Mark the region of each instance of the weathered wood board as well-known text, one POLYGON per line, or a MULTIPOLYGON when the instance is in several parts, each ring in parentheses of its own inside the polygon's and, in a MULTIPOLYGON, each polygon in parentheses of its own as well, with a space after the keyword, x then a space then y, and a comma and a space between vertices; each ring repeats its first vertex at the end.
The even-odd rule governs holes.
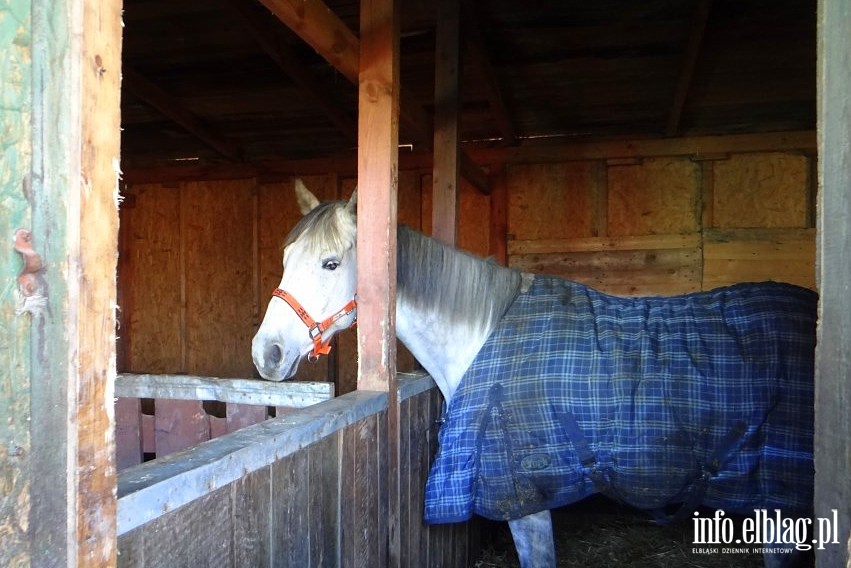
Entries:
POLYGON ((772 280, 793 283, 812 289, 816 289, 815 252, 815 229, 754 229, 750 230, 713 230, 704 232, 703 261, 703 288, 708 289, 738 282, 772 280))
MULTIPOLYGON (((0 290, 0 365, 0 405, 4 417, 0 422, 0 476, 0 565, 26 566, 31 564, 30 539, 28 532, 32 498, 29 473, 32 469, 33 448, 30 433, 31 380, 32 368, 30 357, 32 345, 31 328, 33 321, 29 313, 17 313, 24 299, 17 289, 17 277, 24 268, 24 261, 12 246, 0 247, 0 277, 4 283, 0 290)), ((32 161, 32 101, 33 87, 32 48, 30 40, 32 6, 30 2, 14 1, 0 5, 0 49, 4 50, 0 62, 0 75, 3 79, 2 93, 4 102, 0 114, 0 129, 3 133, 3 156, 0 160, 0 234, 5 236, 7 246, 19 228, 33 228, 29 190, 32 161)), ((33 245, 38 253, 43 253, 44 243, 37 238, 33 245)))
MULTIPOLYGON (((796 138, 772 145, 776 136, 750 137, 750 147, 731 137, 728 152, 723 152, 723 138, 713 139, 711 149, 685 138, 680 152, 670 144, 660 149, 648 142, 636 142, 627 158, 618 144, 589 146, 599 157, 506 165, 508 264, 520 269, 569 276, 615 294, 670 294, 694 291, 744 280, 777 279, 814 287, 812 245, 814 183, 808 138, 799 140, 800 151, 791 147, 796 138), (793 230, 785 233, 758 246, 768 230, 793 230)), ((291 178, 263 180, 259 178, 133 186, 124 210, 130 235, 121 257, 126 311, 120 341, 127 346, 126 371, 167 373, 182 372, 237 376, 253 375, 249 340, 262 319, 271 291, 280 281, 283 237, 301 216, 294 199, 291 178), (205 228, 225 225, 219 232, 205 228)), ((484 257, 490 252, 490 197, 464 182, 460 187, 459 246, 484 257)), ((299 380, 334 380, 339 395, 355 389, 357 369, 356 332, 340 333, 330 358, 299 366, 299 380)), ((399 173, 398 222, 430 232, 431 171, 419 166, 399 173)), ((322 199, 348 198, 357 180, 330 172, 305 176, 306 183, 322 199)), ((398 345, 397 369, 415 369, 417 363, 398 345)))
MULTIPOLYGON (((387 395, 382 393, 355 392, 249 427, 178 454, 131 468, 119 474, 118 497, 119 566, 186 565, 210 565, 230 567, 387 565, 388 503, 384 495, 387 461, 387 395), (204 534, 193 537, 202 525, 204 534)), ((441 398, 432 380, 424 375, 399 377, 402 476, 400 565, 457 566, 470 565, 477 549, 478 533, 474 523, 428 527, 422 523, 423 488, 437 440, 434 421, 441 413, 441 398)))
POLYGON ((819 133, 819 154, 818 177, 821 184, 818 199, 818 275, 820 299, 816 354, 815 489, 814 515, 826 518, 837 512, 840 528, 835 531, 836 543, 816 552, 817 567, 849 566, 851 562, 851 477, 848 473, 851 460, 851 358, 851 300, 848 295, 851 278, 851 130, 851 99, 848 95, 848 86, 851 82, 851 34, 851 11, 847 2, 842 0, 819 0, 818 5, 818 26, 820 37, 818 49, 819 133))
POLYGON ((813 159, 799 152, 750 152, 746 153, 664 157, 660 155, 560 163, 510 165, 509 265, 525 271, 540 272, 571 278, 611 293, 626 295, 666 295, 690 292, 744 281, 782 280, 814 288, 814 231, 812 221, 813 180, 810 171, 813 159), (580 180, 575 188, 564 181, 569 179, 580 180))
POLYGON ((329 382, 303 382, 293 381, 277 383, 257 380, 177 375, 146 375, 122 374, 116 378, 116 458, 119 471, 148 459, 159 458, 279 415, 294 408, 304 408, 334 397, 334 384, 329 382), (145 413, 141 404, 142 399, 151 401, 149 413, 145 413), (208 410, 207 403, 218 403, 215 413, 208 410))

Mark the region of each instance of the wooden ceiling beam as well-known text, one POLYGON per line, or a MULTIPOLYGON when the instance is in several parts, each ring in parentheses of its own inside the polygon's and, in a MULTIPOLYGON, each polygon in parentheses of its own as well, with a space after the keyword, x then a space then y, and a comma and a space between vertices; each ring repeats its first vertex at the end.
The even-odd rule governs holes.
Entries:
MULTIPOLYGON (((260 0, 276 17, 312 47, 355 86, 359 84, 360 52, 360 41, 344 23, 320 0, 260 0)), ((431 133, 433 128, 426 112, 419 105, 402 95, 400 105, 400 120, 406 125, 406 129, 413 137, 416 144, 432 150, 431 133)), ((488 193, 488 175, 465 152, 461 150, 461 175, 470 183, 484 193, 488 193)))
POLYGON ((275 26, 255 3, 238 0, 229 0, 229 5, 234 13, 240 18, 267 54, 286 75, 303 90, 306 95, 321 108, 330 121, 353 145, 358 142, 357 121, 345 111, 345 104, 331 93, 314 74, 310 72, 278 34, 275 26))
POLYGON ((460 133, 461 129, 460 112, 461 99, 460 86, 460 50, 461 22, 459 0, 438 0, 435 47, 434 136, 432 188, 431 235, 446 244, 455 246, 457 241, 460 193, 459 187, 460 167, 460 133))
POLYGON ((353 84, 358 85, 360 48, 358 38, 327 6, 322 0, 260 0, 277 18, 291 29, 353 84))
POLYGON ((482 33, 470 0, 462 0, 461 7, 462 11, 463 33, 465 51, 470 60, 471 67, 479 74, 483 82, 489 106, 501 135, 504 145, 516 145, 516 129, 510 113, 505 103, 495 69, 491 63, 482 33))
POLYGON ((674 136, 679 132, 683 109, 691 84, 695 68, 702 45, 713 0, 699 0, 693 17, 688 36, 688 40, 679 75, 672 105, 669 114, 665 132, 666 136, 674 136))
POLYGON ((243 152, 238 144, 214 131, 199 117, 186 108, 180 100, 165 91, 131 67, 125 64, 122 68, 122 86, 139 99, 154 108, 170 120, 183 128, 190 134, 233 162, 242 161, 243 152))

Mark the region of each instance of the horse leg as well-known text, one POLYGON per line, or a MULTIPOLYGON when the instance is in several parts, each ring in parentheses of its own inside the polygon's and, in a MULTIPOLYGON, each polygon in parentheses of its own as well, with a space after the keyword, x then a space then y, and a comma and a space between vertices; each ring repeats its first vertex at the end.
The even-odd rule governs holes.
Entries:
POLYGON ((522 568, 552 568, 556 566, 551 514, 549 509, 514 520, 508 522, 522 568))

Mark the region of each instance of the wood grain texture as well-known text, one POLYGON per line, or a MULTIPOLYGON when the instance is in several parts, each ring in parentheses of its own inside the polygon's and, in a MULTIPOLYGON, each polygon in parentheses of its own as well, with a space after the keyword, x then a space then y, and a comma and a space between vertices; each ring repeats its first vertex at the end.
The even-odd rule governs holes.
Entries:
POLYGON ((592 236, 593 207, 591 193, 594 175, 594 165, 590 162, 517 165, 509 167, 507 172, 509 197, 508 231, 515 239, 524 240, 554 239, 592 236))
POLYGON ((851 215, 851 105, 846 88, 851 80, 851 36, 846 32, 851 26, 851 13, 847 3, 840 0, 819 0, 818 7, 819 42, 818 54, 819 62, 819 166, 818 253, 820 305, 816 354, 815 493, 815 515, 828 517, 833 509, 837 511, 841 528, 836 539, 838 543, 816 552, 817 567, 848 566, 851 561, 851 479, 848 474, 851 457, 851 415, 848 411, 851 401, 851 312, 849 305, 848 283, 851 279, 851 228, 848 220, 851 215))
POLYGON ((735 154, 728 160, 713 162, 714 189, 713 194, 713 227, 718 228, 751 228, 794 227, 803 228, 808 226, 809 187, 809 158, 800 154, 778 153, 735 154))
MULTIPOLYGON (((120 476, 120 565, 130 567, 159 565, 169 559, 168 566, 308 566, 391 565, 387 545, 390 529, 385 486, 387 477, 387 395, 354 393, 307 409, 294 410, 286 418, 253 426, 176 455, 132 468, 120 476), (131 511, 149 522, 127 518, 131 511)), ((425 375, 401 378, 399 395, 405 443, 401 470, 405 472, 402 527, 399 565, 450 566, 468 565, 479 541, 475 523, 452 526, 427 526, 422 523, 423 488, 436 443, 435 419, 440 416, 442 399, 432 380, 425 375)))
POLYGON ((133 198, 133 208, 121 208, 121 217, 128 220, 133 232, 126 237, 127 249, 119 267, 121 282, 129 287, 121 292, 133 310, 124 316, 125 326, 120 335, 120 341, 125 342, 127 371, 142 371, 156 373, 171 373, 181 371, 181 351, 185 338, 182 330, 180 282, 183 261, 179 241, 180 191, 160 184, 148 184, 129 188, 126 193, 133 198))
POLYGON ((440 0, 436 3, 438 13, 435 44, 434 131, 434 146, 432 221, 432 235, 442 242, 454 246, 458 239, 460 188, 460 99, 460 33, 461 23, 459 2, 451 0, 440 0))
POLYGON ((82 52, 78 55, 81 83, 79 151, 80 169, 77 187, 71 190, 79 192, 79 273, 68 275, 79 281, 79 287, 71 286, 69 301, 77 303, 79 323, 71 322, 72 330, 76 323, 79 344, 69 352, 69 369, 76 369, 78 374, 74 379, 78 387, 71 414, 76 417, 76 455, 72 458, 76 468, 76 560, 79 565, 108 565, 114 563, 116 554, 115 535, 116 502, 114 492, 116 480, 112 383, 115 377, 116 279, 118 248, 118 186, 121 128, 120 106, 122 45, 122 7, 120 2, 99 2, 87 1, 82 4, 82 52))
MULTIPOLYGON (((32 498, 30 475, 33 449, 30 431, 32 371, 31 348, 34 340, 30 327, 35 323, 30 314, 15 315, 22 302, 14 283, 23 266, 23 260, 11 245, 0 251, 0 278, 6 284, 0 294, 0 326, 4 331, 0 335, 0 404, 5 419, 0 420, 0 438, 6 442, 0 445, 0 565, 27 566, 31 564, 29 528, 32 498)), ((0 217, 0 233, 8 236, 7 245, 18 228, 32 227, 29 190, 32 165, 33 139, 32 122, 33 54, 30 40, 32 31, 31 3, 27 1, 11 1, 0 6, 0 46, 4 56, 0 58, 0 74, 3 78, 3 106, 0 110, 0 126, 4 139, 3 157, 0 161, 0 201, 3 205, 0 217)), ((34 245, 41 254, 43 244, 38 236, 34 245)))
POLYGON ((392 0, 375 0, 361 4, 361 25, 360 48, 358 178, 359 189, 357 246, 360 253, 358 260, 358 285, 359 307, 358 345, 359 363, 358 388, 395 392, 395 326, 396 238, 398 178, 399 96, 399 52, 398 21, 392 0))
POLYGON ((232 505, 232 519, 234 551, 233 565, 263 568, 274 566, 276 555, 275 547, 279 542, 273 533, 273 521, 277 507, 274 500, 275 492, 272 473, 273 466, 267 466, 247 474, 229 486, 230 498, 232 505))
POLYGON ((705 232, 703 250, 703 289, 709 289, 744 281, 756 281, 771 280, 787 282, 814 289, 816 285, 815 259, 816 255, 815 229, 742 229, 738 230, 718 230, 705 232))
POLYGON ((251 359, 251 327, 253 319, 253 286, 252 220, 253 208, 251 198, 252 180, 247 180, 241 183, 225 182, 206 182, 190 183, 185 186, 184 204, 186 255, 186 319, 187 358, 185 371, 194 374, 244 377, 251 375, 254 369, 251 359))
POLYGON ((701 256, 699 247, 675 249, 633 250, 515 255, 511 261, 511 267, 524 271, 559 276, 583 283, 596 289, 617 295, 639 296, 644 295, 674 295, 701 290, 701 256))
POLYGON ((690 160, 682 158, 653 158, 644 160, 638 165, 613 166, 608 168, 608 235, 615 236, 684 233, 696 232, 699 228, 698 208, 699 198, 699 166, 690 160))

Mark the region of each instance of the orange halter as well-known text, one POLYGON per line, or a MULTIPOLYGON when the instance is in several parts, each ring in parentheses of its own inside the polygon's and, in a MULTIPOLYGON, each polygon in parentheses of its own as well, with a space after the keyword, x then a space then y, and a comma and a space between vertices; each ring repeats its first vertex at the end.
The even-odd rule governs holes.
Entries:
MULTIPOLYGON (((314 344, 313 350, 308 355, 308 359, 313 362, 317 361, 320 355, 327 355, 331 349, 330 343, 324 343, 322 340, 322 334, 338 320, 356 310, 357 304, 354 298, 338 311, 321 322, 317 323, 291 294, 281 288, 277 288, 272 292, 272 296, 277 297, 285 301, 294 311, 308 328, 308 333, 314 344)), ((352 322, 352 327, 356 324, 356 320, 352 322)))

